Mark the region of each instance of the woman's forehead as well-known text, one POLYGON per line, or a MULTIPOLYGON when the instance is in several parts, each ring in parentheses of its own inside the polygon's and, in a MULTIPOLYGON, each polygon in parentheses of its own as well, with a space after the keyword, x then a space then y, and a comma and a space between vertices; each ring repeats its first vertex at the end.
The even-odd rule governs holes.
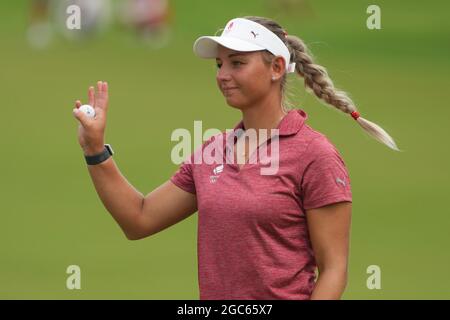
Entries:
POLYGON ((218 49, 218 53, 217 58, 218 59, 230 58, 238 56, 247 56, 247 57, 255 55, 256 52, 255 51, 249 52, 238 51, 227 48, 219 45, 218 49))

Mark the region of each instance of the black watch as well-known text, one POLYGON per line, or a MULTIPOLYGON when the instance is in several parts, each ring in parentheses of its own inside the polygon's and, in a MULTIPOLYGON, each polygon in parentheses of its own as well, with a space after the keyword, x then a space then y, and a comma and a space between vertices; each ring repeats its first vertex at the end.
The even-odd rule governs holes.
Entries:
POLYGON ((113 150, 110 144, 105 144, 104 146, 104 150, 99 154, 91 156, 85 156, 86 163, 89 165, 96 165, 101 163, 108 159, 108 158, 114 154, 113 150))

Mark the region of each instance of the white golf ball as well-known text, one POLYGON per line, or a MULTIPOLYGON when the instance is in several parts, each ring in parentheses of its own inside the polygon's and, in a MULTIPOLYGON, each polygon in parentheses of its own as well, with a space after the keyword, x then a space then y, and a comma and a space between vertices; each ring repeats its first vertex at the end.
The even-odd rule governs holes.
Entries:
POLYGON ((95 114, 95 111, 93 107, 89 105, 83 105, 79 107, 79 110, 86 114, 89 118, 94 118, 95 114))

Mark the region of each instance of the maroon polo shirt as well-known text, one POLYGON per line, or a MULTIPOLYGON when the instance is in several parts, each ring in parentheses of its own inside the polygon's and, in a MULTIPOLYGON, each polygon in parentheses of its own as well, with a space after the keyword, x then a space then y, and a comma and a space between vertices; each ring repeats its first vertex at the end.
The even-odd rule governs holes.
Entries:
MULTIPOLYGON (((338 151, 325 135, 313 129, 304 122, 308 117, 305 111, 293 108, 278 124, 279 163, 277 173, 269 175, 261 175, 261 162, 247 163, 240 170, 237 163, 195 163, 194 158, 202 154, 207 146, 221 138, 229 143, 222 143, 220 158, 225 159, 226 151, 231 148, 236 140, 226 136, 226 131, 209 139, 183 162, 170 180, 181 189, 196 195, 198 207, 198 274, 200 299, 309 299, 314 288, 316 263, 310 240, 306 218, 306 210, 344 201, 352 201, 352 196, 349 176, 344 162, 338 151)), ((233 129, 244 128, 241 120, 233 129)), ((271 142, 269 138, 267 149, 271 142)))

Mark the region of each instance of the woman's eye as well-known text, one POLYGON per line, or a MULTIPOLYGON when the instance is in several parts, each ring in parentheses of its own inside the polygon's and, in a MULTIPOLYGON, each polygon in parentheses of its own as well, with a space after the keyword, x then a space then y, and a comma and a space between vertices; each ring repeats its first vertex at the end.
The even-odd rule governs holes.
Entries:
MULTIPOLYGON (((232 65, 237 66, 242 65, 242 62, 238 61, 234 61, 233 60, 232 65)), ((216 64, 217 69, 218 68, 221 68, 222 64, 216 64)))

